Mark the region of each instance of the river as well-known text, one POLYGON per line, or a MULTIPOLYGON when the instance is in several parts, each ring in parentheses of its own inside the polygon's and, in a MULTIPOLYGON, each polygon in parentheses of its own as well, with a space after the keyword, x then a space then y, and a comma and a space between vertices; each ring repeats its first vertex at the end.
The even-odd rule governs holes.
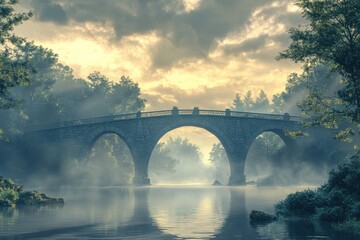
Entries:
POLYGON ((127 187, 54 189, 40 190, 51 195, 65 198, 65 206, 24 207, 13 209, 0 209, 0 239, 250 239, 353 239, 348 236, 337 235, 333 232, 329 224, 302 220, 280 220, 267 224, 252 224, 249 220, 249 214, 253 208, 273 214, 273 204, 282 199, 289 193, 304 189, 300 187, 288 187, 270 188, 249 186, 245 187, 215 187, 193 186, 154 186, 150 187, 127 187))

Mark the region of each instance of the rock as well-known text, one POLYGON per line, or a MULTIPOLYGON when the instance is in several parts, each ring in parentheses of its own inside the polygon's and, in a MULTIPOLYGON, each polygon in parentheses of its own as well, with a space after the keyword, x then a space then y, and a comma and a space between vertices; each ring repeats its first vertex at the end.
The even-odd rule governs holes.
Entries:
POLYGON ((216 179, 212 185, 213 186, 223 186, 223 184, 219 181, 217 180, 216 179))
POLYGON ((256 223, 261 223, 270 222, 276 220, 276 216, 265 213, 261 211, 252 210, 250 214, 250 218, 251 222, 256 223))
POLYGON ((246 185, 255 185, 258 183, 255 181, 250 181, 246 182, 246 185))

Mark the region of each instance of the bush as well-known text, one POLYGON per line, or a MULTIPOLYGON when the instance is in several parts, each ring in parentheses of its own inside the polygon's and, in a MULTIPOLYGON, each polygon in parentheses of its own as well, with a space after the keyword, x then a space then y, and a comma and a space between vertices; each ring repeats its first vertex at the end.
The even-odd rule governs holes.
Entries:
POLYGON ((300 192, 293 193, 287 196, 286 199, 275 204, 275 212, 277 216, 289 217, 294 216, 300 216, 302 217, 311 215, 315 213, 316 207, 316 195, 315 191, 309 189, 304 191, 300 192))
POLYGON ((39 193, 36 191, 30 191, 22 192, 22 186, 15 184, 11 179, 7 179, 0 176, 0 207, 14 207, 18 204, 30 205, 47 204, 64 204, 64 200, 61 198, 53 198, 49 197, 44 194, 39 193))
POLYGON ((316 217, 318 220, 325 221, 332 221, 336 222, 337 221, 341 221, 345 220, 345 216, 343 208, 339 207, 340 206, 337 206, 333 207, 327 207, 317 208, 316 211, 316 217))
POLYGON ((352 204, 350 211, 350 218, 358 220, 360 220, 360 202, 356 202, 352 204))
POLYGON ((349 194, 356 194, 357 197, 360 197, 360 158, 359 154, 353 156, 348 160, 339 165, 338 167, 330 172, 328 182, 327 184, 329 189, 340 189, 345 192, 349 194))
POLYGON ((341 164, 335 169, 330 172, 328 182, 315 191, 309 190, 294 193, 287 196, 286 199, 275 204, 275 212, 277 216, 290 217, 313 217, 322 221, 335 221, 339 222, 351 219, 355 221, 360 219, 360 160, 359 153, 341 164))
POLYGON ((351 233, 355 233, 360 234, 360 222, 355 220, 356 219, 349 219, 345 221, 340 223, 333 224, 332 227, 335 231, 340 232, 351 233))
POLYGON ((17 192, 13 189, 6 189, 0 188, 0 206, 14 206, 15 202, 17 201, 19 196, 17 192))

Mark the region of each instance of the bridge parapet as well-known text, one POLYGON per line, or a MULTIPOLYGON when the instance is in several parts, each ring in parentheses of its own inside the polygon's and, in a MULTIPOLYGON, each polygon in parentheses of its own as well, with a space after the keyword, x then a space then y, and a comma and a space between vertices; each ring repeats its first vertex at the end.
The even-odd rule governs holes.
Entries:
POLYGON ((219 116, 228 117, 251 118, 256 118, 272 120, 276 120, 297 122, 301 122, 301 117, 296 116, 292 116, 286 113, 282 115, 278 114, 269 114, 248 112, 232 111, 228 109, 224 111, 218 110, 206 110, 197 108, 191 109, 179 109, 175 108, 171 110, 166 110, 146 112, 138 112, 127 114, 116 115, 75 120, 61 122, 49 123, 38 125, 27 126, 26 131, 36 131, 44 129, 48 129, 61 128, 80 125, 84 125, 116 121, 133 119, 146 118, 158 117, 171 116, 186 115, 201 116, 219 116))

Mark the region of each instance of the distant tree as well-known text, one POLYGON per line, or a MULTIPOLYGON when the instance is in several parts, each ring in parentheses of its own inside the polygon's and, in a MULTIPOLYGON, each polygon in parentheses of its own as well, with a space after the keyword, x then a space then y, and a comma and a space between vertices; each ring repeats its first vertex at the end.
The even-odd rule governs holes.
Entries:
POLYGON ((222 144, 218 143, 213 145, 210 153, 209 160, 212 164, 214 168, 214 179, 219 181, 223 184, 227 184, 229 179, 228 180, 229 170, 229 161, 225 150, 222 144))
POLYGON ((152 174, 151 178, 159 182, 190 182, 195 180, 193 179, 208 177, 202 162, 202 154, 198 146, 190 142, 189 139, 185 138, 178 137, 174 138, 170 137, 165 143, 161 143, 156 147, 149 164, 149 174, 152 174), (166 164, 163 162, 168 161, 166 164))
POLYGON ((279 55, 279 59, 290 59, 296 62, 300 62, 304 63, 305 75, 311 67, 320 63, 329 63, 331 71, 336 71, 341 75, 342 85, 341 89, 337 93, 337 98, 324 96, 321 88, 310 89, 309 96, 302 105, 302 111, 311 116, 312 120, 309 125, 322 125, 330 128, 337 129, 337 136, 341 139, 347 139, 356 132, 358 133, 360 128, 350 128, 342 129, 340 126, 343 121, 349 121, 354 126, 360 124, 360 2, 357 0, 299 0, 295 3, 302 11, 303 17, 307 19, 309 23, 298 27, 290 29, 290 35, 292 42, 288 48, 279 55))
POLYGON ((121 76, 120 81, 112 86, 113 93, 112 91, 112 96, 110 99, 111 112, 115 114, 127 113, 136 112, 144 109, 146 100, 140 97, 141 93, 141 90, 138 84, 133 81, 130 77, 121 76))
POLYGON ((270 104, 268 98, 266 94, 262 89, 259 94, 255 100, 253 106, 253 111, 258 112, 270 112, 270 104))
POLYGON ((282 114, 284 113, 285 103, 283 97, 281 93, 279 94, 280 93, 273 95, 272 102, 271 107, 272 105, 272 113, 277 114, 282 114))
POLYGON ((176 173, 176 168, 179 162, 180 161, 176 159, 171 155, 171 151, 165 142, 159 142, 155 147, 155 149, 154 149, 151 157, 152 159, 149 164, 149 172, 151 172, 157 175, 172 173, 176 173))
POLYGON ((98 140, 92 150, 89 158, 87 162, 81 166, 81 169, 77 169, 78 171, 83 173, 84 177, 80 181, 86 181, 81 184, 103 186, 128 184, 132 183, 134 172, 134 163, 130 152, 125 142, 121 138, 114 134, 106 134, 98 140))
POLYGON ((235 99, 234 97, 233 103, 231 107, 232 110, 237 111, 244 111, 244 104, 242 100, 241 99, 239 94, 236 94, 235 99))
POLYGON ((252 92, 250 91, 248 91, 244 97, 243 101, 244 105, 245 112, 246 111, 252 111, 254 106, 254 101, 252 96, 252 92))

